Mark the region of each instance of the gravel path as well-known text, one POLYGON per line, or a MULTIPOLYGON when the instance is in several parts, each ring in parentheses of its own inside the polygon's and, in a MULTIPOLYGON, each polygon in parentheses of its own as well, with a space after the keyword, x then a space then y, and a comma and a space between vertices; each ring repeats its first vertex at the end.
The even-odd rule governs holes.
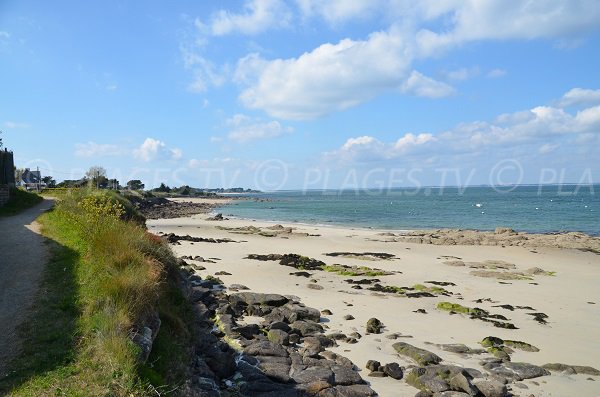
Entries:
POLYGON ((43 269, 48 258, 48 250, 44 242, 45 238, 39 234, 39 224, 34 220, 45 211, 52 207, 54 201, 46 199, 43 202, 15 216, 0 218, 0 341, 0 378, 4 376, 10 361, 20 351, 20 342, 17 336, 18 326, 26 319, 28 310, 33 303, 41 278, 43 269))

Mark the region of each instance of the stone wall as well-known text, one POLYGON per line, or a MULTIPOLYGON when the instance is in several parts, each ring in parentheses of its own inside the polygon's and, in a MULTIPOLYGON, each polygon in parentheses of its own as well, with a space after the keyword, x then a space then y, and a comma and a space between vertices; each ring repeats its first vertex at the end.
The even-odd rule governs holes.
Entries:
POLYGON ((0 185, 0 206, 3 206, 9 200, 10 196, 10 190, 8 185, 0 185))

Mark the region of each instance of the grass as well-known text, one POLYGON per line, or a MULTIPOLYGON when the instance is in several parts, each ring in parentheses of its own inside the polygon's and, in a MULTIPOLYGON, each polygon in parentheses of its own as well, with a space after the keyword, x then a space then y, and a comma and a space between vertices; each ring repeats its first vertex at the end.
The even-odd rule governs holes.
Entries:
POLYGON ((132 220, 125 205, 111 193, 107 194, 82 190, 64 195, 55 208, 40 218, 44 233, 52 242, 52 257, 45 271, 43 285, 31 319, 21 332, 25 342, 25 350, 12 369, 11 375, 0 383, 0 393, 12 396, 62 395, 69 396, 131 396, 157 395, 157 390, 171 389, 182 381, 186 365, 191 359, 191 309, 174 282, 176 260, 169 248, 162 240, 148 233, 132 220), (162 324, 148 361, 144 365, 139 359, 140 350, 130 339, 131 332, 150 314, 157 311, 161 318, 162 324))
POLYGON ((4 206, 0 207, 0 217, 5 216, 10 216, 15 215, 41 202, 43 199, 42 197, 34 193, 28 192, 22 189, 12 188, 10 191, 10 199, 4 206))

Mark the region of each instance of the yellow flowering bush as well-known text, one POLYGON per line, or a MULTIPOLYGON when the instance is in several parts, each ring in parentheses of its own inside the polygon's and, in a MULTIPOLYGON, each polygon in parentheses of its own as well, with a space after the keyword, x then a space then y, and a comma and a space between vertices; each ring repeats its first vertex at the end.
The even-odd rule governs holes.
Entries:
POLYGON ((125 207, 120 203, 111 199, 111 198, 105 195, 91 195, 83 198, 78 204, 79 206, 86 214, 94 219, 110 218, 119 219, 125 214, 125 207))

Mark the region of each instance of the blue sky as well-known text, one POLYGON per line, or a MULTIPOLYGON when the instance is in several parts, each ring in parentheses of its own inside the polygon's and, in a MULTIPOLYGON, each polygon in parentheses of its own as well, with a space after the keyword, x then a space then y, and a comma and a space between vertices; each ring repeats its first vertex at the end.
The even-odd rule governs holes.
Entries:
POLYGON ((5 0, 0 3, 0 127, 5 146, 15 152, 17 167, 37 167, 59 180, 79 177, 91 165, 101 165, 122 182, 139 178, 152 187, 162 182, 200 186, 240 186, 266 189, 311 188, 559 182, 600 182, 600 11, 600 2, 579 0, 498 1, 314 0, 179 1, 172 4, 159 1, 50 2, 5 0))

